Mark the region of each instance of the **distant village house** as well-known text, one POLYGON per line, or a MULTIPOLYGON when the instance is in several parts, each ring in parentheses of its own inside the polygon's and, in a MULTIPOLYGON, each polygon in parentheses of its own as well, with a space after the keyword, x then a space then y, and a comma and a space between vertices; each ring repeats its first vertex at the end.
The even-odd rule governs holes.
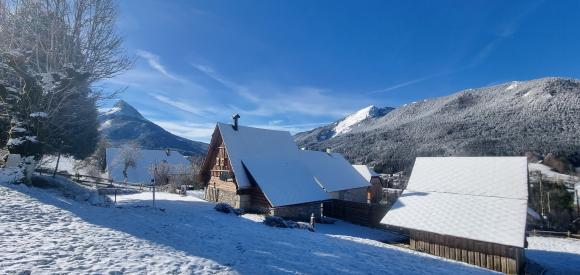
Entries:
MULTIPOLYGON (((107 165, 106 170, 109 177, 112 181, 122 182, 126 180, 128 184, 150 184, 153 177, 155 166, 163 166, 167 173, 171 174, 186 173, 189 171, 191 165, 189 160, 177 151, 169 150, 153 150, 137 149, 131 153, 131 156, 126 156, 123 151, 123 148, 106 148, 106 161, 107 165), (131 158, 132 165, 127 166, 124 162, 128 161, 124 158, 131 158)), ((156 183, 159 184, 166 184, 164 183, 156 183)))

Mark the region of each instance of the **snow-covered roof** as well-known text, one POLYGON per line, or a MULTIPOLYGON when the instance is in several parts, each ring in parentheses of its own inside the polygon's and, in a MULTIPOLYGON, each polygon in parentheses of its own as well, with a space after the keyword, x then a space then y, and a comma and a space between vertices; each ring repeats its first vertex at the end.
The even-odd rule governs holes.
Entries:
POLYGON ((274 207, 320 201, 326 200, 330 199, 329 195, 319 186, 306 167, 296 160, 286 160, 265 159, 261 158, 257 159, 245 158, 243 163, 252 177, 253 177, 268 200, 274 207))
POLYGON ((481 241, 519 247, 524 247, 526 217, 527 213, 527 161, 525 157, 436 157, 432 158, 417 158, 407 188, 380 223, 394 226, 481 241))
MULTIPOLYGON (((136 164, 134 168, 130 168, 127 170, 128 182, 133 183, 150 183, 152 176, 149 169, 157 162, 158 163, 165 161, 170 165, 170 169, 176 169, 178 165, 184 165, 185 167, 189 167, 190 162, 182 155, 178 152, 172 150, 168 156, 165 150, 139 150, 136 154, 136 164)), ((123 171, 124 165, 120 155, 122 148, 106 148, 107 172, 111 178, 116 181, 124 181, 123 171)), ((178 171, 171 171, 172 173, 176 173, 178 171)))
POLYGON ((226 150, 239 188, 250 188, 251 186, 249 179, 244 171, 242 160, 247 159, 256 159, 260 158, 272 160, 279 159, 289 159, 296 160, 299 149, 294 142, 289 132, 264 129, 242 126, 238 126, 238 131, 234 130, 231 124, 217 123, 220 133, 226 146, 226 150))
POLYGON ((368 183, 372 179, 370 178, 380 176, 375 171, 366 165, 352 165, 355 170, 361 175, 362 175, 368 183))
POLYGON ((302 163, 299 155, 300 151, 294 142, 289 132, 264 129, 242 126, 238 126, 238 130, 234 130, 231 124, 217 123, 226 148, 227 153, 239 188, 251 188, 250 175, 254 179, 273 207, 326 200, 330 198, 318 184, 308 169, 302 163))
POLYGON ((332 153, 330 154, 318 151, 300 150, 300 161, 309 169, 311 174, 315 177, 318 183, 328 192, 333 192, 364 187, 369 187, 370 183, 354 169, 348 161, 341 155, 337 153, 332 153))

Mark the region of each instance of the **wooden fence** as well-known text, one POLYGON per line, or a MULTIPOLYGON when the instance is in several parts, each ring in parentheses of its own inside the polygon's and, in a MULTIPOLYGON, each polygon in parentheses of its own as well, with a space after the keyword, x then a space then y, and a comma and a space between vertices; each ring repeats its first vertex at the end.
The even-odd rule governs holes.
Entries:
POLYGON ((572 234, 570 231, 564 232, 548 231, 532 230, 527 233, 531 236, 547 236, 560 237, 564 237, 571 238, 580 239, 580 235, 578 234, 572 234))
POLYGON ((339 200, 332 200, 323 203, 323 212, 324 216, 330 217, 347 221, 353 223, 366 226, 377 226, 388 210, 386 205, 378 204, 371 204, 339 200))
MULTIPOLYGON (((81 185, 92 187, 99 189, 113 189, 111 188, 121 189, 142 190, 144 187, 147 188, 149 187, 139 183, 133 183, 113 181, 112 179, 79 174, 72 174, 64 172, 57 172, 56 175, 64 177, 81 185)), ((39 169, 35 171, 41 175, 46 175, 50 176, 54 174, 52 171, 42 170, 39 169)))

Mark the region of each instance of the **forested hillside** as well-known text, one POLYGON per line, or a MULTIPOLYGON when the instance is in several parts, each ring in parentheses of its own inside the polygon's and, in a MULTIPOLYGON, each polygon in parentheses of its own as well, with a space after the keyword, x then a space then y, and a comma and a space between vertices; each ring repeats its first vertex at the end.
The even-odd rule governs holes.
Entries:
POLYGON ((527 153, 533 153, 541 156, 552 153, 562 158, 570 166, 580 166, 580 80, 557 78, 544 78, 522 82, 512 82, 494 86, 461 91, 452 95, 404 105, 378 118, 364 120, 352 127, 349 133, 322 140, 317 135, 313 135, 318 129, 296 135, 296 140, 299 146, 317 149, 331 148, 335 151, 342 153, 353 162, 374 165, 377 170, 385 172, 408 169, 412 166, 415 156, 473 156, 496 155, 523 155, 527 153))

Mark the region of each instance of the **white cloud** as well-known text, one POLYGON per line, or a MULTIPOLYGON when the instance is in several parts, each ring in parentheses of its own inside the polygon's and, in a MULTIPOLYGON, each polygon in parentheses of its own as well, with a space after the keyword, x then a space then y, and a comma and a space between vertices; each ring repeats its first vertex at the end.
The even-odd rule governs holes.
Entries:
POLYGON ((352 106, 365 105, 369 101, 355 97, 336 97, 329 92, 323 89, 312 87, 294 87, 288 88, 266 87, 262 85, 249 87, 235 82, 228 79, 209 66, 196 64, 192 64, 195 68, 223 86, 233 91, 253 105, 253 108, 246 107, 242 109, 238 103, 230 103, 229 108, 235 111, 249 115, 262 116, 272 116, 278 114, 285 114, 294 113, 317 116, 327 116, 340 117, 352 111, 352 106))
POLYGON ((440 75, 441 74, 432 74, 407 81, 403 82, 384 88, 367 92, 367 94, 373 94, 386 92, 396 90, 401 88, 419 83, 436 77, 440 75))
POLYGON ((158 125, 168 131, 176 135, 193 140, 207 142, 210 140, 215 126, 215 124, 211 123, 196 123, 185 121, 179 121, 157 120, 152 120, 152 122, 158 125))
POLYGON ((161 64, 159 56, 156 55, 150 52, 143 50, 137 50, 136 54, 141 57, 145 59, 148 63, 150 67, 154 69, 166 77, 173 80, 181 82, 184 82, 185 80, 171 73, 166 69, 164 65, 161 64))
POLYGON ((192 65, 199 71, 203 73, 210 78, 219 83, 225 87, 235 92, 240 96, 244 98, 253 102, 259 102, 260 98, 250 93, 247 87, 230 80, 218 73, 212 68, 208 66, 204 65, 196 64, 192 65))
POLYGON ((169 105, 179 109, 186 112, 200 116, 203 116, 214 113, 215 111, 213 108, 197 107, 184 102, 185 101, 172 99, 168 97, 163 95, 150 93, 150 96, 161 102, 169 105))

